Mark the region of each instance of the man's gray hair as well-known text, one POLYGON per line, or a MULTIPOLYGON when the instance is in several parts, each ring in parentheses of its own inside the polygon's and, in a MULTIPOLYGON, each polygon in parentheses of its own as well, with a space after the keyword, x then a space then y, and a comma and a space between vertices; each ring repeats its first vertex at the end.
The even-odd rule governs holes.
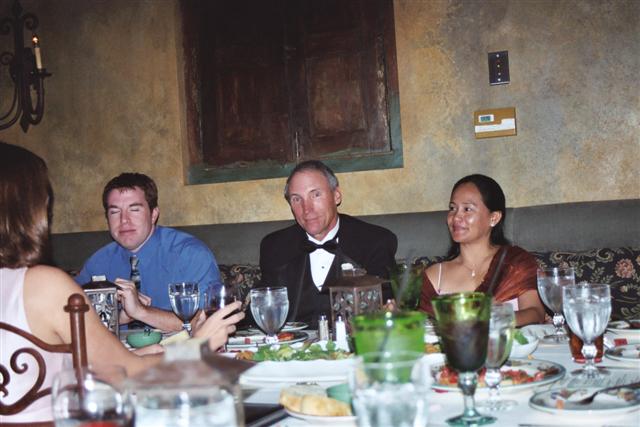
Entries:
POLYGON ((289 188, 290 182, 295 174, 306 171, 317 171, 322 173, 327 180, 332 191, 335 191, 339 184, 338 180, 332 169, 319 160, 308 160, 298 164, 292 171, 287 179, 284 189, 284 196, 287 201, 289 201, 289 188))

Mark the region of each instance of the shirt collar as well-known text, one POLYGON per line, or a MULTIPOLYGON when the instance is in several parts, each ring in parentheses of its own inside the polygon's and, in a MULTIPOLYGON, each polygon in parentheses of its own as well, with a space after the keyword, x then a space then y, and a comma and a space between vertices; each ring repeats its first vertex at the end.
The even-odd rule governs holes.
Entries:
POLYGON ((317 240, 307 233, 306 233, 308 240, 309 240, 317 244, 322 244, 332 239, 337 235, 339 228, 340 223, 340 219, 338 216, 336 224, 327 234, 321 241, 317 240))
POLYGON ((146 257, 153 252, 154 252, 156 247, 158 246, 160 237, 159 226, 154 226, 153 230, 150 236, 136 252, 127 251, 130 256, 134 255, 141 259, 146 257))

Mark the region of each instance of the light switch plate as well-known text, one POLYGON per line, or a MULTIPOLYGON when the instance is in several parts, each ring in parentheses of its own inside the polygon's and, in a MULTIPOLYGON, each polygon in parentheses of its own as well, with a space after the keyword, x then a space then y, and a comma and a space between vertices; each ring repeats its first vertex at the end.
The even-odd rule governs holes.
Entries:
POLYGON ((501 51, 499 52, 494 52, 488 53, 489 77, 490 85, 508 84, 510 82, 509 67, 508 51, 501 51))

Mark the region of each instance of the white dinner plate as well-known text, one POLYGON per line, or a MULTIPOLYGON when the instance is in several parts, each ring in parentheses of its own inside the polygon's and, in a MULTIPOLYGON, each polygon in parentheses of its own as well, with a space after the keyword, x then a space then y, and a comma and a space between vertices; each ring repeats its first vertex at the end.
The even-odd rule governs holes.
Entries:
POLYGON ((312 425, 327 424, 335 425, 338 424, 342 425, 347 423, 355 426, 356 416, 317 416, 304 414, 297 412, 289 410, 285 408, 285 411, 292 417, 304 420, 308 422, 312 425))
POLYGON ((640 364, 640 344, 629 344, 625 345, 622 345, 611 348, 605 350, 605 357, 613 360, 627 362, 634 362, 640 364))
POLYGON ((346 382, 349 371, 352 368, 354 361, 353 357, 348 359, 332 360, 298 361, 276 362, 271 361, 259 362, 253 367, 243 373, 240 378, 240 384, 249 385, 256 383, 286 383, 309 382, 346 382))
MULTIPOLYGON (((526 383, 518 384, 512 384, 500 383, 500 390, 506 393, 520 391, 545 385, 550 384, 563 378, 566 371, 563 366, 550 361, 540 360, 516 359, 509 359, 501 369, 503 373, 509 370, 522 370, 531 376, 539 375, 546 371, 549 372, 542 377, 526 383)), ((444 366, 443 362, 442 364, 434 364, 431 369, 434 380, 432 384, 433 389, 444 391, 452 391, 461 392, 457 385, 444 385, 438 383, 440 371, 444 366)), ((483 385, 478 385, 477 391, 486 391, 487 387, 483 385)))
MULTIPOLYGON (((235 336, 229 337, 227 344, 227 349, 232 350, 245 349, 262 346, 266 345, 265 341, 266 337, 264 334, 252 334, 247 331, 240 331, 235 334, 235 336)), ((293 339, 279 341, 278 344, 290 344, 308 340, 308 334, 301 331, 293 331, 293 339)))
POLYGON ((612 338, 625 338, 635 340, 640 340, 640 328, 634 328, 629 322, 622 320, 617 321, 613 321, 609 322, 607 329, 612 335, 612 338))
MULTIPOLYGON (((304 322, 286 322, 281 331, 284 332, 289 332, 302 330, 308 328, 308 324, 304 322)), ((251 327, 253 328, 248 328, 247 331, 251 333, 262 333, 262 331, 255 327, 251 327)))
POLYGON ((591 388, 577 389, 574 393, 559 406, 558 399, 562 389, 557 389, 549 390, 537 393, 532 396, 529 401, 529 405, 534 409, 555 414, 570 415, 576 415, 615 414, 624 413, 640 409, 640 393, 627 392, 623 398, 619 391, 613 391, 612 394, 602 393, 596 396, 592 403, 585 405, 578 405, 571 402, 588 396, 599 388, 591 388))

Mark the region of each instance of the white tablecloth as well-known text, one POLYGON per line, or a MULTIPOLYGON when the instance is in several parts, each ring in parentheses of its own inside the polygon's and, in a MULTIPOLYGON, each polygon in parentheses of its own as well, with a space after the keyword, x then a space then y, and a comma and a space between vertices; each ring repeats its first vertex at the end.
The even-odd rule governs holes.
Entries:
MULTIPOLYGON (((490 414, 497 417, 497 422, 489 425, 497 427, 515 427, 594 426, 621 427, 640 427, 640 411, 617 415, 601 415, 596 413, 574 416, 552 414, 539 411, 529 407, 529 400, 533 393, 530 389, 514 393, 503 390, 502 397, 517 401, 517 406, 509 411, 490 414)), ((434 391, 429 391, 429 426, 447 426, 445 419, 462 413, 463 407, 463 399, 461 393, 438 393, 434 391)), ((570 355, 568 344, 554 345, 541 343, 532 355, 535 359, 552 361, 563 365, 567 370, 567 374, 564 379, 544 388, 565 386, 574 381, 571 385, 575 386, 575 380, 571 378, 570 372, 582 366, 573 362, 570 355)), ((619 384, 640 381, 640 369, 637 365, 628 365, 605 358, 600 364, 610 368, 611 375, 604 381, 619 384)), ((273 384, 261 388, 245 400, 256 403, 273 403, 277 402, 282 384, 273 384)), ((304 420, 289 417, 272 425, 279 427, 291 427, 308 426, 312 424, 304 420)), ((482 400, 487 395, 483 392, 478 392, 476 401, 482 400)), ((346 423, 342 425, 355 426, 355 423, 346 423)), ((607 385, 599 383, 594 385, 598 387, 607 385)), ((331 426, 339 426, 336 422, 331 426)))

